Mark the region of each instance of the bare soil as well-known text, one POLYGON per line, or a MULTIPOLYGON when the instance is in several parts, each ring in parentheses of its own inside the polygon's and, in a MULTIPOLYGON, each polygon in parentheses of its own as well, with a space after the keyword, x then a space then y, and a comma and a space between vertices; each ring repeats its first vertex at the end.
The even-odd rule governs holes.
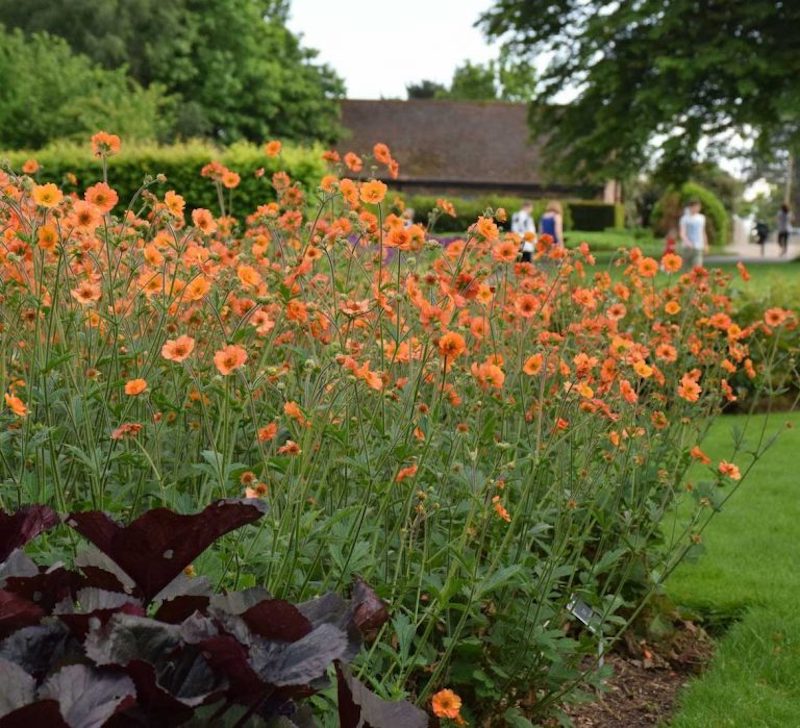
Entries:
POLYGON ((565 707, 565 711, 572 719, 576 728, 648 728, 666 724, 675 710, 678 693, 691 679, 704 669, 712 656, 713 642, 702 629, 687 622, 673 637, 668 644, 656 648, 645 645, 628 643, 620 652, 609 656, 608 663, 613 667, 614 675, 606 682, 607 692, 600 694, 595 702, 565 707))

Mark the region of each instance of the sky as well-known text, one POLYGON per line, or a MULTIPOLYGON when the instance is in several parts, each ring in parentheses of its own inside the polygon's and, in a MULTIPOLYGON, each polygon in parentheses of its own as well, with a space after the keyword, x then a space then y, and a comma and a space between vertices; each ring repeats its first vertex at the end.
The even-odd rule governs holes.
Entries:
POLYGON ((304 46, 319 50, 319 60, 328 63, 345 80, 348 99, 406 98, 406 85, 426 79, 449 84, 455 68, 465 60, 484 62, 497 56, 497 48, 489 45, 474 24, 478 17, 494 3, 489 0, 291 0, 289 28, 294 32, 302 34, 304 46))

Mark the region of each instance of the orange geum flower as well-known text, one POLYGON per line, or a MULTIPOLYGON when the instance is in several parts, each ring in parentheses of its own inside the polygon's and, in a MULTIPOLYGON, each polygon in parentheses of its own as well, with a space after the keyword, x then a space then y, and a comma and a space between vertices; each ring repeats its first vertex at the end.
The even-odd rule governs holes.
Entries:
POLYGON ((84 232, 93 233, 102 222, 102 213, 96 206, 86 201, 78 200, 74 205, 72 220, 76 228, 84 232))
POLYGON ((217 229, 217 225, 210 211, 204 208, 198 208, 194 210, 193 209, 191 217, 195 227, 205 234, 209 235, 214 233, 217 229))
POLYGON ((103 156, 110 156, 119 152, 121 148, 121 141, 119 136, 102 131, 100 131, 93 135, 91 139, 93 155, 98 157, 103 156))
POLYGON ((263 281, 262 277, 254 267, 247 265, 240 265, 237 269, 237 275, 242 284, 246 287, 251 287, 255 288, 261 285, 263 281))
POLYGON ((22 168, 23 173, 30 175, 34 174, 39 171, 40 167, 39 163, 34 159, 28 159, 23 163, 22 168))
POLYGON ((767 310, 764 315, 764 319, 767 324, 772 327, 777 327, 784 323, 789 316, 789 312, 781 308, 774 307, 767 310))
POLYGON ((375 158, 379 163, 388 165, 392 160, 390 149, 385 143, 376 143, 373 147, 373 154, 375 158))
POLYGON ((519 255, 519 245, 512 240, 506 239, 499 242, 492 248, 492 256, 494 260, 501 262, 512 263, 516 261, 519 255))
POLYGON ((297 455, 301 454, 302 451, 299 445, 295 442, 291 440, 287 440, 286 443, 277 450, 278 454, 297 455))
POLYGON ((162 357, 172 362, 179 363, 187 359, 193 351, 195 346, 195 340, 191 337, 187 335, 183 335, 173 340, 167 340, 162 347, 161 352, 162 357))
POLYGON ((230 375, 234 371, 242 367, 247 360, 248 356, 246 350, 242 347, 238 345, 227 345, 222 349, 217 351, 214 356, 214 363, 219 372, 224 376, 230 375))
POLYGON ((675 315, 681 311, 681 307, 679 303, 674 300, 670 300, 665 304, 664 309, 667 314, 671 315, 675 315))
POLYGON ((722 475, 728 477, 733 480, 741 480, 741 473, 739 468, 734 464, 723 460, 719 463, 718 470, 722 475))
POLYGON ((523 372, 529 376, 533 376, 538 374, 541 371, 543 363, 543 355, 540 353, 536 353, 527 358, 523 365, 523 372))
POLYGON ((359 156, 352 152, 347 152, 344 157, 344 162, 347 167, 351 171, 356 173, 361 171, 363 167, 363 161, 359 156))
POLYGON ((31 194, 33 199, 37 206, 45 208, 52 208, 57 206, 63 199, 63 194, 59 188, 53 183, 46 183, 48 184, 34 186, 31 194))
POLYGON ((127 437, 133 438, 142 430, 143 425, 139 423, 124 423, 113 430, 110 436, 112 440, 121 440, 127 437))
POLYGON ((116 191, 104 182, 100 182, 86 189, 84 195, 84 199, 88 202, 93 205, 104 214, 110 212, 117 203, 119 199, 116 191))
POLYGON ((689 402, 697 402, 702 391, 702 389, 695 379, 691 374, 686 374, 681 378, 681 382, 677 389, 678 395, 689 402))
POLYGON ((379 204, 384 198, 388 187, 382 182, 378 180, 370 180, 362 185, 360 191, 360 198, 363 202, 371 204, 379 204))
POLYGON ((54 250, 58 242, 58 232, 54 225, 43 225, 38 229, 37 234, 38 244, 39 248, 46 251, 50 251, 54 250))
POLYGON ((515 304, 515 308, 518 314, 524 318, 530 318, 535 315, 538 304, 537 300, 532 294, 523 294, 516 299, 515 304))
POLYGON ((257 438, 260 443, 274 439, 278 431, 277 423, 273 422, 267 425, 262 427, 257 430, 257 438))
POLYGON ((233 171, 229 170, 225 170, 222 174, 221 178, 221 182, 224 187, 228 189, 235 189, 240 183, 241 179, 239 174, 233 171))
POLYGON ((27 407, 20 398, 14 395, 6 393, 4 396, 6 404, 17 417, 25 417, 28 413, 28 409, 27 407))
POLYGON ((653 368, 647 364, 642 360, 638 360, 634 363, 633 368, 637 375, 645 379, 651 377, 653 373, 653 368))
POLYGON ((480 216, 475 224, 476 231, 488 241, 496 240, 499 236, 499 230, 492 218, 480 216))
POLYGON ((176 217, 183 217, 185 206, 185 202, 184 198, 173 190, 170 190, 165 193, 164 200, 164 204, 172 215, 176 217))
POLYGON ((661 261, 664 271, 668 273, 675 273, 681 270, 683 262, 681 256, 674 253, 667 253, 662 257, 661 261))
MULTIPOLYGON (((493 507, 495 511, 499 517, 503 520, 507 522, 511 521, 510 515, 508 511, 503 505, 501 501, 500 496, 496 495, 492 498, 493 507)), ((460 706, 460 699, 459 701, 459 708, 460 706)))
POLYGON ((188 283, 184 291, 184 297, 190 301, 198 301, 205 297, 211 288, 211 284, 209 280, 203 276, 198 276, 188 283))
POLYGON ((282 143, 277 140, 271 140, 264 145, 264 150, 265 154, 269 157, 276 157, 280 154, 282 147, 282 143))
POLYGON ((418 470, 418 464, 413 464, 408 466, 407 466, 400 469, 395 477, 395 482, 400 482, 408 478, 411 478, 415 476, 418 470))
POLYGON ((125 394, 129 396, 137 396, 147 391, 148 385, 145 379, 139 378, 126 381, 124 388, 125 394))
POLYGON ((101 298, 101 289, 99 285, 86 280, 84 280, 74 289, 70 291, 71 295, 82 305, 89 305, 97 301, 101 298))
POLYGON ((737 263, 737 269, 741 278, 744 282, 748 282, 750 280, 751 276, 744 264, 741 261, 737 263))
POLYGON ((458 332, 447 331, 439 338, 438 347, 441 355, 449 359, 453 359, 463 354, 466 349, 466 343, 463 337, 458 332))
POLYGON ((654 258, 646 257, 639 260, 637 264, 638 274, 645 278, 653 278, 658 271, 658 263, 654 258))
POLYGON ((307 426, 309 424, 299 405, 293 401, 289 401, 284 404, 283 411, 289 417, 296 420, 301 426, 307 426))
POLYGON ((460 716, 460 712, 462 704, 461 698, 453 691, 449 689, 443 689, 436 693, 432 698, 432 709, 435 716, 439 718, 456 719, 460 716))

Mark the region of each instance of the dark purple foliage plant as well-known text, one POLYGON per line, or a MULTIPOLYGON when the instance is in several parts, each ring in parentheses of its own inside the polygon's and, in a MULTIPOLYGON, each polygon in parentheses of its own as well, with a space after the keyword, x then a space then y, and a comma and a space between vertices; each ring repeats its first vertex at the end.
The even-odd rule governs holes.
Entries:
POLYGON ((428 715, 410 704, 380 700, 353 676, 347 665, 359 651, 363 634, 377 628, 389 618, 386 606, 362 580, 355 583, 349 601, 331 593, 298 605, 272 597, 262 588, 215 595, 204 577, 188 577, 184 570, 220 536, 261 518, 266 508, 259 500, 220 500, 194 515, 181 515, 164 508, 152 509, 125 527, 98 511, 69 514, 63 521, 93 544, 94 549, 77 557, 75 570, 37 565, 21 550, 29 540, 63 522, 48 506, 32 505, 10 515, 0 511, 0 728, 47 726, 51 728, 162 728, 181 725, 307 727, 316 725, 309 705, 302 701, 328 685, 329 668, 335 665, 340 725, 344 728, 421 728, 428 725, 428 715))

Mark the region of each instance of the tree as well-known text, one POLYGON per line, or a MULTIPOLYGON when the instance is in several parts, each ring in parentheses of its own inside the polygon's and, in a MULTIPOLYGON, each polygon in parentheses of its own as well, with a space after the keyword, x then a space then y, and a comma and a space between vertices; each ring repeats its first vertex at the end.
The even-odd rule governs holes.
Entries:
POLYGON ((660 166, 674 182, 686 178, 696 158, 700 140, 749 129, 766 139, 779 128, 787 131, 794 147, 800 139, 800 93, 798 87, 800 63, 795 31, 800 25, 800 3, 793 0, 568 0, 498 0, 479 22, 489 37, 501 39, 508 54, 522 58, 545 57, 551 59, 539 83, 530 116, 534 132, 551 135, 547 150, 549 162, 586 180, 623 177, 649 164, 655 143, 663 156, 660 166), (565 89, 576 93, 574 100, 561 106, 552 102, 565 89))
POLYGON ((109 69, 125 68, 141 85, 161 84, 179 100, 175 132, 181 136, 208 135, 227 143, 243 137, 257 142, 274 135, 301 140, 332 140, 338 135, 338 98, 344 94, 342 82, 329 67, 314 63, 315 51, 303 47, 286 26, 288 7, 286 0, 79 0, 25 0, 0 0, 0 22, 31 32, 46 31, 64 38, 76 52, 83 53, 109 69))
POLYGON ((448 88, 442 84, 424 78, 423 80, 415 84, 413 83, 406 86, 407 95, 408 99, 424 99, 439 98, 447 94, 448 88))
POLYGON ((130 139, 158 139, 164 135, 171 119, 172 105, 157 83, 145 89, 124 74, 123 70, 107 70, 97 66, 84 56, 74 54, 64 40, 39 33, 26 38, 20 30, 8 32, 0 25, 0 123, 0 148, 37 148, 52 139, 72 137, 84 138, 101 128, 112 129, 130 139))
POLYGON ((457 67, 454 73, 450 89, 447 94, 448 98, 463 100, 492 100, 498 98, 498 91, 496 85, 496 74, 494 64, 490 63, 485 65, 479 64, 474 64, 466 60, 461 66, 457 67))

